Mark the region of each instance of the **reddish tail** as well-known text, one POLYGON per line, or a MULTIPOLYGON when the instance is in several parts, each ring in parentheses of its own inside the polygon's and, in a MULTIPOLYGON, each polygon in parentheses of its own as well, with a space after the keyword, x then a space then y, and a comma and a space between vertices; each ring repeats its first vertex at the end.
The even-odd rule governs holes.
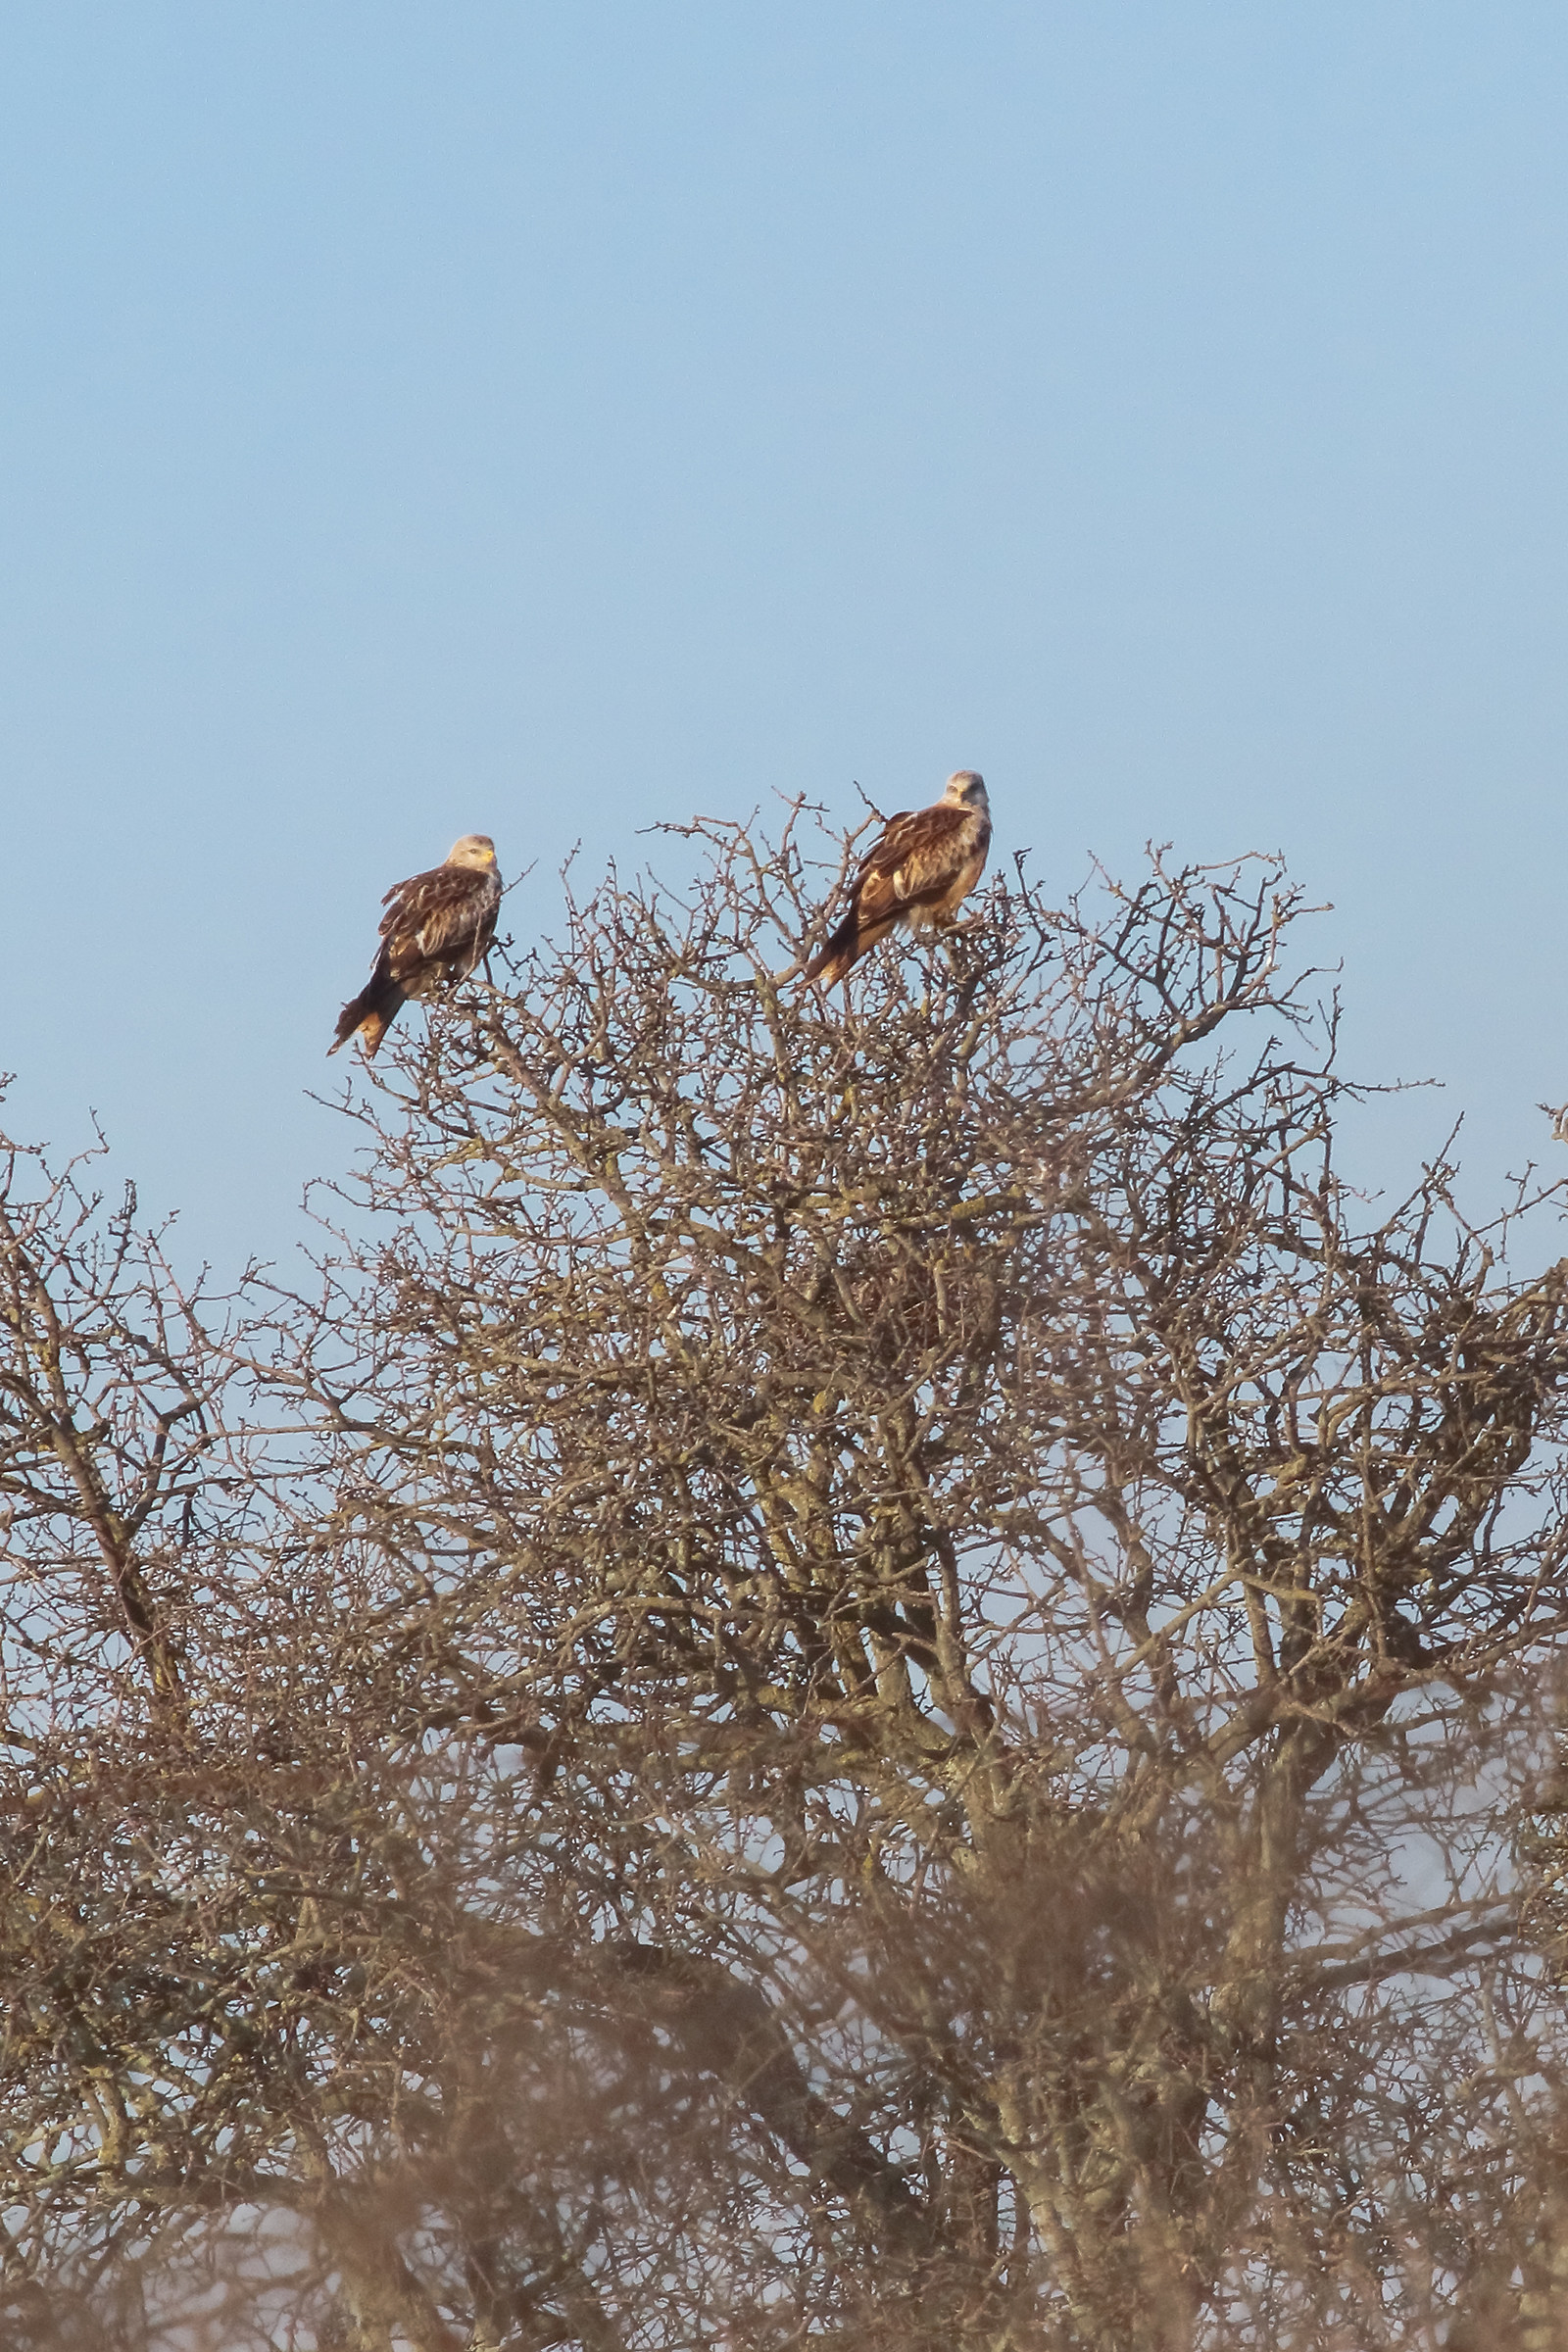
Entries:
POLYGON ((858 911, 853 906, 840 924, 802 975, 803 981, 821 980, 825 987, 832 987, 846 975, 858 958, 861 947, 858 911))
POLYGON ((327 1057, 336 1053, 356 1033, 360 1033, 366 1057, 372 1060, 386 1033, 407 999, 404 992, 378 964, 366 988, 342 1009, 327 1057))

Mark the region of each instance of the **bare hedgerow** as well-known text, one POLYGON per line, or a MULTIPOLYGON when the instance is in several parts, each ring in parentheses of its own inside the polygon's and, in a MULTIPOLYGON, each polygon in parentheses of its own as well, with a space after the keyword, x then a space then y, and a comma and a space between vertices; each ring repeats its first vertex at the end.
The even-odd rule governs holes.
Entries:
POLYGON ((1336 1171, 1334 1025, 1295 959, 1302 907, 1272 861, 1173 871, 1054 910, 1020 875, 997 882, 959 936, 867 960, 843 1000, 774 983, 822 897, 815 844, 792 822, 781 842, 697 825, 690 891, 611 880, 498 987, 464 994, 345 1098, 368 1145, 364 1189, 306 1296, 254 1278, 227 1303, 185 1295, 153 1241, 20 1160, 1 1240, 0 1493, 7 1514, 2 2269, 8 2341, 48 2346, 899 2347, 1550 2346, 1568 2262, 1561 2015, 1541 1835, 1524 1910, 1507 1858, 1540 1766, 1564 1618, 1564 1268, 1510 1277, 1505 1243, 1561 1206, 1550 1189, 1475 1231, 1438 1165, 1393 1209, 1360 1200, 1336 1171))

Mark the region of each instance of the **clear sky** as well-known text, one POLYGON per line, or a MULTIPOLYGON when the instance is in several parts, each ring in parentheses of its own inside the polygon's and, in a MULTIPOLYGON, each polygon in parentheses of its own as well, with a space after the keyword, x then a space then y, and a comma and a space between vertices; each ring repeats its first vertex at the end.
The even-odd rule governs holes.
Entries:
POLYGON ((999 837, 1063 889, 1155 836, 1198 858, 1278 846, 1334 911, 1321 944, 1343 959, 1356 1067, 1446 1082, 1393 1113, 1412 1150, 1462 1111, 1480 1190, 1548 1143, 1536 1102, 1568 1100, 1560 970, 1568 721, 1568 11, 1544 5, 947 0, 646 0, 15 1, 0 16, 0 481, 4 491, 1 1047, 15 1133, 79 1143, 95 1109, 149 1206, 181 1205, 192 1252, 286 1248, 303 1180, 349 1151, 343 1124, 309 1102, 337 1007, 364 977, 381 890, 476 827, 535 876, 507 903, 514 931, 551 927, 563 856, 636 860, 638 826, 804 791, 854 813, 856 777, 884 808, 923 802, 959 763, 986 771, 999 837))

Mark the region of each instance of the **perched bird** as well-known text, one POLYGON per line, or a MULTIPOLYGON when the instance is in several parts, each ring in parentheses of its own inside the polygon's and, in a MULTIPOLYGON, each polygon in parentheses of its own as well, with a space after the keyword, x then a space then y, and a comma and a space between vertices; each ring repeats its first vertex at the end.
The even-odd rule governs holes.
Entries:
POLYGON ((387 910, 379 924, 380 946, 368 986, 342 1009, 328 1056, 358 1032, 368 1059, 374 1056, 390 1025, 406 1002, 431 997, 443 986, 473 971, 493 941, 502 890, 493 842, 487 835, 469 834, 455 843, 443 864, 394 886, 382 900, 387 910))
POLYGON ((848 912, 802 976, 831 986, 844 977, 858 959, 902 921, 913 927, 947 927, 984 870, 992 830, 986 787, 978 772, 964 770, 951 775, 941 801, 921 810, 895 814, 859 869, 852 887, 848 912))

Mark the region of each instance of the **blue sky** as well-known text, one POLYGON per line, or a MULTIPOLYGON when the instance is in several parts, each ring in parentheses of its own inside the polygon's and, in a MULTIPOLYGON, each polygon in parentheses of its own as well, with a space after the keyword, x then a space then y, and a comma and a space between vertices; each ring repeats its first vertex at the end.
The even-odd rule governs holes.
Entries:
POLYGON ((1568 696, 1568 15, 1546 6, 894 4, 352 4, 19 1, 0 18, 0 496, 3 500, 0 1048, 15 1133, 74 1145, 96 1110, 150 1207, 179 1206, 193 1254, 286 1249, 303 1181, 349 1152, 343 1123, 309 1102, 337 1006, 363 977, 380 891, 476 826, 535 876, 508 902, 514 931, 551 927, 561 858, 636 859, 638 826, 804 791, 854 813, 857 777, 884 808, 923 801, 957 763, 987 772, 1000 839, 1063 888, 1163 837, 1196 858, 1278 846, 1332 913, 1321 951, 1344 958, 1350 1060, 1369 1075, 1439 1077, 1444 1095, 1404 1099, 1366 1147, 1380 1175, 1463 1114, 1478 1206, 1505 1168, 1551 1150, 1536 1102, 1568 1099, 1559 941, 1568 696))

